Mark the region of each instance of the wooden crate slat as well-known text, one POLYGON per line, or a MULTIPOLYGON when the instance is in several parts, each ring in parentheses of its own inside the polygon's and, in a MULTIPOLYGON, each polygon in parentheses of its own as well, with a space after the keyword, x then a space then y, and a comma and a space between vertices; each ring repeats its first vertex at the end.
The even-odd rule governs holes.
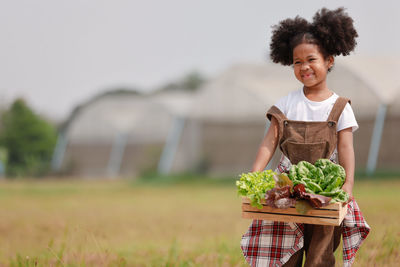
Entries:
POLYGON ((250 200, 247 198, 242 198, 242 217, 249 219, 268 220, 288 222, 303 223, 311 224, 334 225, 340 225, 347 212, 347 205, 344 206, 340 203, 334 203, 322 208, 318 209, 312 209, 306 214, 299 214, 294 207, 286 209, 279 209, 267 206, 264 199, 262 202, 264 204, 262 209, 259 209, 250 205, 250 200))
MULTIPOLYGON (((333 203, 323 207, 319 208, 319 210, 340 210, 342 205, 341 203, 333 203)), ((246 197, 242 197, 242 203, 246 203, 250 204, 250 199, 246 197)), ((266 203, 265 199, 262 199, 261 202, 264 205, 266 205, 266 203)))
MULTIPOLYGON (((279 209, 268 206, 263 206, 263 208, 259 209, 250 205, 251 204, 243 203, 242 205, 242 209, 243 211, 262 212, 270 212, 286 214, 290 214, 297 215, 299 214, 295 208, 293 207, 286 209, 279 209)), ((338 218, 339 214, 338 210, 320 209, 310 209, 312 210, 308 211, 307 215, 321 216, 330 217, 334 217, 338 218)))

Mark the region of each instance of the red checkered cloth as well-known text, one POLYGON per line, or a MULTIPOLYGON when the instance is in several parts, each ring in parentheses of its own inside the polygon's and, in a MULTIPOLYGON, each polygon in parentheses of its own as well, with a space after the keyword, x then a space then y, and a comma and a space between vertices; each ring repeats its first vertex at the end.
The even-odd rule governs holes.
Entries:
MULTIPOLYGON (((281 266, 287 262, 292 255, 303 247, 304 243, 304 238, 303 234, 304 228, 303 224, 279 222, 260 220, 253 220, 248 230, 243 236, 241 242, 241 247, 246 261, 252 266, 281 266)), ((355 258, 355 254, 370 231, 370 227, 364 219, 360 210, 354 199, 348 203, 348 211, 342 223, 343 249, 343 262, 344 266, 351 266, 355 258)))

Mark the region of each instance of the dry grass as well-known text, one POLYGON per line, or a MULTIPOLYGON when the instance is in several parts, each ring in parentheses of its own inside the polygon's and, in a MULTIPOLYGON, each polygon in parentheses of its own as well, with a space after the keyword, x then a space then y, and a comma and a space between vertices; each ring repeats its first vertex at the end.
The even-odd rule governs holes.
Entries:
MULTIPOLYGON (((219 185, 203 183, 191 183, 175 185, 153 186, 142 184, 134 184, 128 181, 89 181, 67 180, 59 181, 23 181, 1 182, 0 187, 0 239, 0 266, 246 266, 239 247, 240 238, 251 221, 240 219, 240 199, 236 196, 235 185, 219 185)), ((358 203, 372 228, 372 232, 358 253, 355 266, 395 266, 400 260, 399 250, 400 246, 400 215, 398 211, 400 179, 389 181, 370 181, 357 183, 355 193, 358 203)))

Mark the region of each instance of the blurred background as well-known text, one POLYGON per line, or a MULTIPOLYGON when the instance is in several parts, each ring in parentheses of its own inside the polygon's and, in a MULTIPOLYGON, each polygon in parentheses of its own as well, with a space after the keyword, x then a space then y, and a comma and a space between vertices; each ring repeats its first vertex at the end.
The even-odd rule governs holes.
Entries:
MULTIPOLYGON (((4 205, 0 230, 7 234, 0 256, 0 264, 74 265, 105 266, 114 265, 133 266, 239 266, 244 264, 238 245, 241 237, 250 222, 240 218, 240 201, 235 195, 234 181, 240 173, 250 171, 259 145, 268 127, 265 112, 280 98, 301 87, 290 68, 274 64, 268 58, 271 27, 286 18, 299 15, 309 20, 322 7, 335 8, 343 6, 354 20, 359 35, 356 51, 347 57, 336 57, 334 70, 328 75, 328 86, 339 95, 350 98, 360 128, 353 134, 356 157, 356 179, 360 185, 354 189, 362 204, 369 207, 367 219, 373 225, 382 222, 378 202, 394 222, 398 219, 392 210, 400 184, 400 52, 399 1, 277 1, 156 1, 96 1, 92 0, 78 1, 16 1, 0 1, 0 116, 0 199, 4 205), (162 222, 171 232, 165 234, 154 221, 162 222), (184 234, 182 229, 196 234, 184 234), (150 217, 149 210, 157 210, 150 217)), ((398 227, 390 224, 370 239, 383 241, 377 244, 370 241, 360 253, 359 267, 378 262, 380 266, 390 266, 399 260, 400 232, 398 227)), ((274 168, 280 155, 278 150, 268 168, 274 168)))

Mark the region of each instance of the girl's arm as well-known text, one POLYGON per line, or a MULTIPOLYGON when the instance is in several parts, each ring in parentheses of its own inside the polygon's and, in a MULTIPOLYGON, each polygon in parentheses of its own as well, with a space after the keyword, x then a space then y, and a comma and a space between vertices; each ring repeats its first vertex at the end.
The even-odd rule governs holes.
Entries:
POLYGON ((353 144, 353 137, 352 128, 348 128, 338 132, 338 154, 339 164, 345 169, 346 175, 346 180, 342 188, 345 191, 349 194, 350 198, 349 201, 352 197, 352 193, 354 182, 354 178, 355 160, 353 144))
POLYGON ((277 120, 273 117, 272 116, 270 126, 260 146, 254 163, 252 168, 252 172, 257 171, 262 171, 269 162, 271 159, 274 153, 277 146, 278 140, 278 124, 277 120))

